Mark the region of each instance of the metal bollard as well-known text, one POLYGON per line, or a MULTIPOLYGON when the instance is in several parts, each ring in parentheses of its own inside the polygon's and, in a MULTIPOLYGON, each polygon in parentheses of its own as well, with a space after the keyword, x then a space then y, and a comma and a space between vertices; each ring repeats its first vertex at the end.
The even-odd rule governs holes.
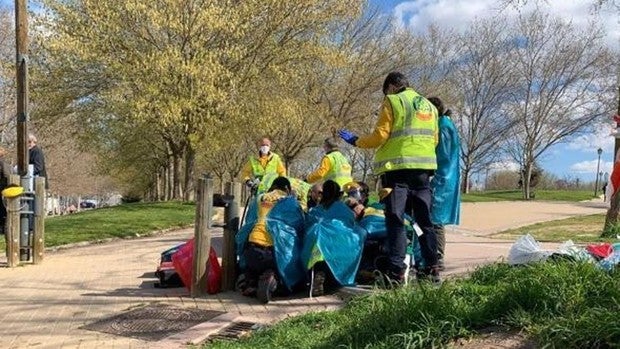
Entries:
POLYGON ((236 259, 237 261, 235 238, 238 231, 239 223, 239 209, 238 198, 234 197, 232 201, 226 206, 224 214, 225 225, 223 233, 222 262, 222 287, 223 291, 234 290, 236 278, 236 259))
POLYGON ((34 225, 32 228, 32 237, 33 242, 32 247, 32 259, 34 264, 39 264, 43 261, 45 245, 44 238, 45 222, 44 224, 46 213, 46 204, 45 183, 46 179, 43 177, 37 177, 35 180, 35 198, 34 221, 34 225))

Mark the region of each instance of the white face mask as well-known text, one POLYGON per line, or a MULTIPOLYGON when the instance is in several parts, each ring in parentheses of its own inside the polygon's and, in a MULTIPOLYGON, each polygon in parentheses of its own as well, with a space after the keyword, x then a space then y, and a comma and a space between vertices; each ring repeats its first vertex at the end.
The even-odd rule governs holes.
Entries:
POLYGON ((270 146, 264 145, 262 146, 260 146, 259 150, 261 154, 266 155, 268 154, 270 150, 270 146))

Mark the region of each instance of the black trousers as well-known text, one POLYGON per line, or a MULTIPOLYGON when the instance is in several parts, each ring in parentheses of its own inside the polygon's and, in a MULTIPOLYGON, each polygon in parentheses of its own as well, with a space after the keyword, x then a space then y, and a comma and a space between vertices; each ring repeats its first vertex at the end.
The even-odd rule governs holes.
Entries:
POLYGON ((276 266, 274 256, 273 247, 266 247, 254 243, 248 242, 246 245, 244 252, 244 256, 246 261, 246 270, 245 272, 247 285, 254 287, 257 285, 258 279, 263 272, 271 268, 276 273, 276 266))
POLYGON ((389 261, 389 271, 397 275, 402 274, 406 267, 404 261, 406 253, 407 241, 404 220, 404 213, 412 215, 423 232, 419 239, 422 255, 430 267, 438 264, 437 247, 437 238, 430 217, 432 191, 430 185, 430 177, 433 171, 423 170, 410 170, 406 169, 386 172, 381 178, 383 188, 392 188, 392 192, 385 199, 385 211, 389 261))

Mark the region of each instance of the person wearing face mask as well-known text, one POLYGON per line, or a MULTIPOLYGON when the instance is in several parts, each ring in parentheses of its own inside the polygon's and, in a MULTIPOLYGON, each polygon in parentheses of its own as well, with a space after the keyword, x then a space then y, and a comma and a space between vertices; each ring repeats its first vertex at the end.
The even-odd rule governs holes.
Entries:
POLYGON ((306 177, 306 182, 311 183, 322 181, 332 180, 337 183, 342 188, 344 185, 353 181, 351 173, 351 166, 345 156, 339 151, 338 140, 335 138, 328 138, 324 140, 323 150, 324 150, 325 154, 318 168, 306 177))
POLYGON ((271 140, 267 137, 262 137, 258 143, 259 150, 258 154, 251 157, 242 170, 241 175, 246 185, 252 188, 256 188, 259 193, 265 192, 271 185, 274 179, 280 176, 286 176, 286 169, 280 157, 271 151, 271 140))

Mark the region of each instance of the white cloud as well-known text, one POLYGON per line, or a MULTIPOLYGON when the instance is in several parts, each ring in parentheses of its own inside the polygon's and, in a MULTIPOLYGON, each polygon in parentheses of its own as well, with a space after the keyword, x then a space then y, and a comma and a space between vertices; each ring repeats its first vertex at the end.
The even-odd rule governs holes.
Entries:
MULTIPOLYGON (((497 0, 417 0, 413 1, 404 1, 395 6, 393 13, 398 27, 407 28, 419 33, 425 31, 430 24, 436 24, 446 28, 450 28, 462 31, 469 27, 470 21, 479 18, 488 18, 497 16, 500 11, 497 0)), ((595 16, 593 9, 594 0, 573 0, 571 1, 551 1, 545 2, 545 7, 549 13, 571 22, 577 27, 585 26, 590 22, 594 21, 603 27, 607 33, 606 40, 611 47, 620 49, 620 24, 617 12, 611 9, 604 9, 595 16)), ((518 13, 513 7, 504 8, 503 14, 509 17, 515 17, 518 13)), ((530 1, 525 10, 533 9, 536 1, 530 1)))
MULTIPOLYGON (((596 160, 591 160, 583 161, 576 163, 570 166, 570 169, 572 172, 581 173, 595 174, 597 170, 598 159, 594 159, 596 160)), ((601 161, 600 165, 599 172, 607 173, 611 173, 612 168, 614 163, 606 161, 601 161)))
POLYGON ((615 139, 611 134, 615 129, 615 123, 611 122, 609 123, 596 125, 592 133, 580 135, 567 142, 567 149, 571 150, 575 150, 588 153, 590 152, 594 154, 596 153, 596 149, 601 148, 606 153, 613 153, 615 139))

